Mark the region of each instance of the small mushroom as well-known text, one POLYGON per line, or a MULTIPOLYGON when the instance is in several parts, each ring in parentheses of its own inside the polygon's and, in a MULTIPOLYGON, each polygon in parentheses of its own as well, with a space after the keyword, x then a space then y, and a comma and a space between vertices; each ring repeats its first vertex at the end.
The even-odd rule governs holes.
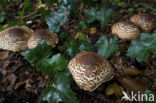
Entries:
POLYGON ((11 27, 0 32, 0 48, 5 50, 16 51, 24 50, 28 49, 27 43, 29 38, 31 34, 34 34, 34 31, 25 26, 20 26, 22 27, 18 26, 14 26, 16 27, 11 27))
POLYGON ((123 21, 125 22, 121 22, 115 23, 112 27, 112 33, 116 35, 121 39, 129 40, 139 37, 140 33, 140 32, 137 26, 131 22, 123 21))
POLYGON ((47 44, 53 46, 54 48, 55 44, 59 43, 58 42, 58 39, 56 35, 54 35, 56 34, 52 32, 47 29, 38 29, 38 31, 37 29, 33 35, 32 34, 28 42, 28 48, 31 49, 37 47, 37 46, 40 42, 41 40, 45 40, 47 44))
POLYGON ((113 69, 110 63, 105 59, 95 53, 91 52, 82 52, 78 54, 77 53, 76 57, 75 57, 69 62, 68 67, 75 81, 80 88, 85 90, 92 91, 93 91, 99 86, 103 83, 112 79, 113 77, 113 69))
POLYGON ((145 32, 151 32, 152 29, 156 28, 156 21, 154 17, 151 17, 153 16, 148 14, 142 13, 138 13, 140 14, 135 15, 130 18, 131 23, 132 22, 139 27, 145 32))

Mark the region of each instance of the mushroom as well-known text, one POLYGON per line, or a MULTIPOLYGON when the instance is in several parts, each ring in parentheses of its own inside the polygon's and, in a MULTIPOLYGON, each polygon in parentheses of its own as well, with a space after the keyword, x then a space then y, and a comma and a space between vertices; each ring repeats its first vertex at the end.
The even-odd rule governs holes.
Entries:
POLYGON ((131 22, 123 21, 125 22, 121 22, 115 23, 112 27, 112 33, 116 35, 120 38, 122 39, 129 40, 139 37, 140 33, 140 32, 137 26, 131 22))
POLYGON ((156 28, 156 20, 153 16, 152 18, 152 15, 147 14, 143 13, 138 13, 140 14, 134 15, 130 18, 131 23, 132 22, 139 27, 145 32, 151 32, 152 29, 156 28))
POLYGON ((91 52, 82 52, 78 54, 69 62, 68 67, 75 81, 80 88, 85 90, 92 91, 93 91, 99 86, 103 83, 112 79, 113 77, 113 69, 110 63, 105 59, 95 53, 91 52))
POLYGON ((22 27, 18 26, 14 26, 16 27, 11 27, 0 32, 0 48, 5 50, 16 51, 24 50, 28 49, 27 43, 29 38, 31 34, 34 34, 34 31, 25 26, 20 26, 22 27))
POLYGON ((41 40, 45 40, 47 44, 53 46, 54 48, 55 44, 59 43, 58 42, 58 39, 56 35, 54 35, 56 34, 52 32, 47 29, 38 29, 38 31, 37 29, 33 35, 32 34, 28 42, 28 48, 30 49, 34 48, 39 44, 41 40))

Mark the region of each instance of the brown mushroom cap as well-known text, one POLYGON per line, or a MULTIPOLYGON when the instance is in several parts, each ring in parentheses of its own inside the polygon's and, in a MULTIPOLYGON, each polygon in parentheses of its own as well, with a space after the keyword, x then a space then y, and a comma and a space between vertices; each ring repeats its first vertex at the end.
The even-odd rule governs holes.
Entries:
POLYGON ((20 26, 14 26, 16 27, 11 27, 0 32, 0 48, 5 50, 16 51, 24 50, 28 49, 27 43, 30 36, 30 35, 34 33, 34 31, 33 30, 28 28, 29 27, 24 26, 18 27, 20 26))
POLYGON ((78 54, 69 62, 68 67, 74 79, 79 87, 85 90, 92 91, 93 91, 99 86, 103 83, 107 81, 108 81, 113 78, 113 69, 110 63, 105 59, 95 53, 91 52, 82 52, 78 54))
POLYGON ((132 22, 139 27, 145 32, 151 32, 152 29, 156 28, 156 19, 155 21, 154 17, 151 17, 153 16, 148 14, 142 13, 138 13, 140 14, 135 15, 130 18, 131 23, 132 22))
POLYGON ((30 49, 34 48, 39 44, 41 40, 45 40, 47 44, 53 46, 54 48, 55 44, 59 43, 58 42, 58 39, 56 35, 54 35, 56 34, 52 32, 47 29, 40 29, 36 30, 35 34, 31 35, 31 36, 28 42, 28 48, 30 49))
POLYGON ((137 26, 134 24, 130 22, 124 21, 126 22, 122 22, 116 23, 112 26, 112 33, 116 35, 120 38, 122 39, 129 40, 139 37, 140 33, 140 32, 137 26))

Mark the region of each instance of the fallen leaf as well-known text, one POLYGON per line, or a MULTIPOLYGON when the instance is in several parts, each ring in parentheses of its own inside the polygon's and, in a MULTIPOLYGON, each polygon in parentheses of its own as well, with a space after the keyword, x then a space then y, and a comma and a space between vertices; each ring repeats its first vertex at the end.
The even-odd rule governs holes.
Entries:
POLYGON ((106 89, 105 92, 106 96, 110 96, 114 94, 116 95, 114 96, 118 96, 117 97, 122 95, 123 90, 124 90, 122 86, 121 86, 116 83, 114 83, 110 84, 106 89))
POLYGON ((137 92, 144 93, 147 88, 147 85, 139 80, 134 78, 126 77, 117 77, 117 80, 130 92, 134 91, 132 92, 137 93, 139 93, 137 92))
POLYGON ((140 71, 136 68, 134 66, 130 66, 132 67, 126 68, 123 69, 124 73, 130 75, 135 76, 140 74, 140 71))
POLYGON ((13 60, 9 61, 11 60, 7 60, 3 62, 2 67, 4 70, 8 70, 6 71, 10 73, 16 71, 18 69, 22 66, 23 66, 23 63, 21 61, 15 60, 13 60))
POLYGON ((2 60, 6 59, 9 55, 9 51, 1 51, 0 54, 0 60, 2 60))
POLYGON ((17 78, 16 77, 13 73, 11 74, 10 74, 2 80, 3 86, 7 88, 7 91, 11 91, 13 87, 13 85, 14 85, 17 78))
POLYGON ((94 27, 93 27, 89 29, 89 34, 92 35, 96 33, 97 29, 94 27))

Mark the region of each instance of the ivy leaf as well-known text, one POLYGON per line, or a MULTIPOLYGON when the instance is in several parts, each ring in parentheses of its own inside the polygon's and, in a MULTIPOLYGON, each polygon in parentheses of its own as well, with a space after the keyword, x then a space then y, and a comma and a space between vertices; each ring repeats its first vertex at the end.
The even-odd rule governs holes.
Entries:
POLYGON ((105 58, 109 58, 111 54, 118 50, 119 48, 119 46, 117 44, 117 39, 118 38, 114 37, 109 40, 108 39, 106 36, 102 36, 96 43, 97 49, 97 53, 105 58))
POLYGON ((48 45, 47 45, 45 41, 41 41, 39 45, 35 48, 28 50, 22 53, 22 54, 26 60, 30 62, 32 65, 33 66, 38 66, 39 65, 42 58, 49 57, 52 53, 52 47, 48 45))
POLYGON ((67 16, 65 14, 66 11, 68 13, 66 8, 64 6, 60 6, 60 9, 57 11, 52 12, 51 11, 50 16, 46 17, 45 19, 47 23, 50 30, 55 32, 59 32, 60 27, 67 21, 67 16))
POLYGON ((62 101, 62 99, 60 98, 58 93, 54 87, 49 87, 51 88, 47 88, 42 94, 42 100, 44 101, 48 101, 48 103, 58 103, 62 101))
POLYGON ((52 77, 52 75, 53 77, 55 73, 62 71, 64 71, 67 65, 67 60, 62 56, 60 55, 62 54, 57 54, 52 57, 50 58, 43 58, 41 61, 40 68, 39 66, 38 71, 40 71, 45 74, 52 77))
POLYGON ((112 9, 106 8, 106 6, 104 5, 102 5, 98 8, 94 8, 96 7, 91 8, 87 13, 87 23, 93 23, 95 21, 100 21, 101 23, 101 28, 102 28, 107 25, 107 24, 109 21, 109 19, 112 13, 112 9))
POLYGON ((155 47, 156 41, 156 32, 155 34, 141 33, 141 34, 140 38, 137 38, 131 41, 131 44, 128 50, 128 51, 127 55, 133 58, 136 58, 137 60, 137 61, 141 62, 149 57, 149 53, 152 52, 156 54, 156 45, 155 47))
POLYGON ((86 51, 95 52, 96 51, 96 47, 92 44, 87 41, 82 41, 82 42, 79 48, 82 53, 82 51, 86 51))
POLYGON ((58 0, 59 4, 65 7, 66 7, 69 12, 70 16, 75 17, 79 16, 78 15, 77 11, 78 7, 78 0, 58 0))
POLYGON ((78 103, 78 101, 70 87, 71 79, 70 81, 69 75, 68 75, 64 72, 59 72, 61 73, 57 73, 55 76, 53 87, 49 88, 43 93, 42 98, 44 100, 46 100, 50 103, 57 103, 61 101, 65 102, 66 103, 78 103))
POLYGON ((71 37, 68 37, 67 41, 65 41, 65 47, 67 48, 67 52, 70 57, 73 58, 76 54, 80 52, 79 48, 79 44, 76 40, 71 37))

